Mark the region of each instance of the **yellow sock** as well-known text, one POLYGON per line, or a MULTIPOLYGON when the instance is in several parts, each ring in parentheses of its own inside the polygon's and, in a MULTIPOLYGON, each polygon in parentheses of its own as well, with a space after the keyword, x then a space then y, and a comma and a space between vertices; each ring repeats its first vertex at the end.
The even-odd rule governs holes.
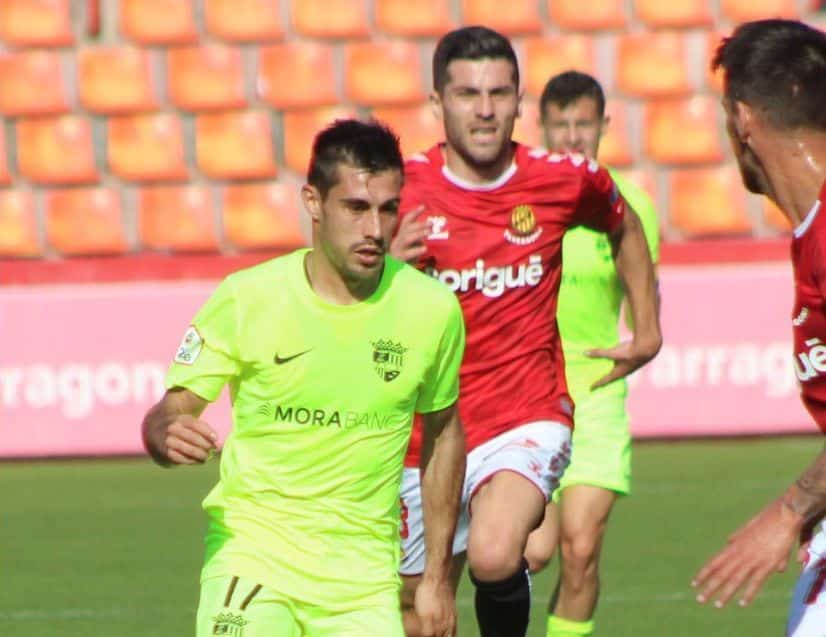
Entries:
POLYGON ((592 635, 594 630, 594 621, 591 620, 583 622, 570 620, 553 615, 549 615, 547 623, 547 637, 584 637, 592 635))

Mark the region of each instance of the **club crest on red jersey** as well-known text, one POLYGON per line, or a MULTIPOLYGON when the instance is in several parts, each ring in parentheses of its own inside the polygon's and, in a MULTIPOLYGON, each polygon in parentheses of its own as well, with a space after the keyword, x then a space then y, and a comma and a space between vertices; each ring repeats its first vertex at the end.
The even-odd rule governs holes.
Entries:
POLYGON ((528 205, 523 204, 515 207, 511 213, 510 226, 505 229, 504 236, 508 241, 517 245, 527 245, 535 242, 542 233, 542 227, 537 227, 537 220, 532 208, 528 205))

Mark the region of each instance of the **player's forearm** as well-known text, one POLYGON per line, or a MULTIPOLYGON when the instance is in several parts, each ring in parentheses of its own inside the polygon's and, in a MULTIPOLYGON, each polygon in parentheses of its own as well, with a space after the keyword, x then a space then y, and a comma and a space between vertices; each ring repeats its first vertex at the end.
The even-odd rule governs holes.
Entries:
POLYGON ((826 448, 824 448, 811 464, 807 467, 796 481, 786 490, 781 498, 782 503, 796 513, 806 522, 823 514, 826 509, 826 448))
POLYGON ((654 269, 641 223, 637 215, 629 208, 626 213, 620 233, 615 238, 615 263, 618 275, 623 284, 634 328, 634 340, 653 357, 660 348, 662 340, 659 321, 659 298, 654 269))
POLYGON ((426 553, 425 577, 446 580, 449 575, 452 556, 452 546, 460 508, 462 486, 464 481, 466 458, 464 435, 458 416, 454 414, 448 423, 437 433, 428 434, 426 426, 420 465, 426 553))

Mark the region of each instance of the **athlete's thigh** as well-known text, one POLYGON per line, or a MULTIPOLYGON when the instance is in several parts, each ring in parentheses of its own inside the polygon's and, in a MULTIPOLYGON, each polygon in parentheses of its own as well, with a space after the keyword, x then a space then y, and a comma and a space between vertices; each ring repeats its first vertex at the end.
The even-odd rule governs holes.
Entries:
POLYGON ((555 553, 559 538, 560 525, 559 506, 550 501, 546 506, 544 517, 539 527, 530 533, 525 551, 525 557, 531 572, 536 572, 544 568, 550 561, 555 553))
POLYGON ((810 553, 809 560, 797 581, 793 595, 787 625, 786 637, 824 637, 826 633, 826 558, 810 553))
POLYGON ((196 637, 226 636, 231 637, 271 637, 275 635, 286 637, 303 637, 300 628, 289 600, 246 578, 232 577, 218 577, 205 580, 201 586, 201 595, 197 614, 196 637))
POLYGON ((566 488, 562 492, 560 503, 561 515, 561 533, 564 538, 575 538, 583 535, 589 537, 601 536, 617 497, 616 493, 610 490, 588 485, 577 485, 566 488))
POLYGON ((303 629, 302 637, 364 637, 368 635, 380 635, 390 637, 404 637, 401 609, 395 594, 388 594, 382 599, 377 599, 362 607, 340 612, 330 612, 325 609, 315 609, 302 608, 300 612, 303 629))

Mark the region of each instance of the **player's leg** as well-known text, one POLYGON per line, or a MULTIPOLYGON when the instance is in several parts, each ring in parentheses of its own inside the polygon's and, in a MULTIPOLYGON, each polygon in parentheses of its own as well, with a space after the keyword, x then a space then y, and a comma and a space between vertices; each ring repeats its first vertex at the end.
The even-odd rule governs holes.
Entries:
POLYGON ((540 527, 534 530, 529 536, 525 552, 525 557, 530 573, 537 573, 543 569, 549 564, 555 553, 559 539, 559 506, 553 501, 546 504, 545 515, 540 527))
POLYGON ((557 423, 541 422, 526 425, 502 435, 477 449, 487 458, 479 471, 469 475, 472 496, 470 507, 472 513, 468 543, 468 559, 472 581, 476 587, 476 612, 482 637, 518 637, 526 634, 530 609, 530 581, 524 554, 529 534, 538 527, 543 519, 548 496, 556 486, 570 455, 570 429, 557 423))
POLYGON ((797 582, 793 593, 786 631, 787 637, 822 637, 826 632, 826 557, 821 557, 810 552, 808 561, 797 582))
POLYGON ((269 637, 273 635, 288 637, 301 637, 301 632, 291 602, 282 596, 246 578, 232 577, 218 577, 205 580, 202 584, 196 624, 196 637, 207 637, 223 636, 232 637, 269 637))

